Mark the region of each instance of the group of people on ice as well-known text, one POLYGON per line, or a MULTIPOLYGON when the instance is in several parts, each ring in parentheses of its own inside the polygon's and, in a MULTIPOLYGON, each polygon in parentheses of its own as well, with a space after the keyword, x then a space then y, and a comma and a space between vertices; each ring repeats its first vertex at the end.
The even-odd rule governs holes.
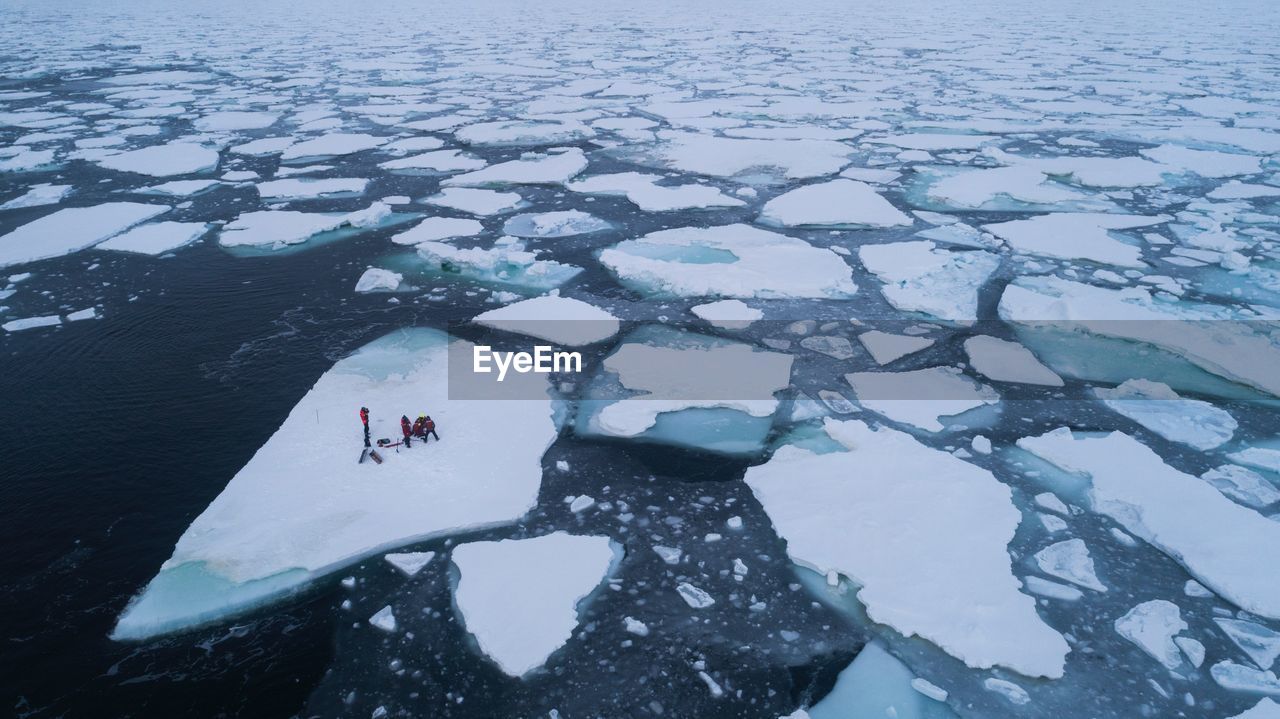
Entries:
MULTIPOLYGON (((407 415, 402 415, 400 422, 403 439, 399 442, 392 443, 388 440, 379 439, 377 444, 381 447, 402 446, 410 448, 412 442, 415 438, 425 444, 429 436, 440 442, 435 423, 429 415, 423 414, 411 423, 407 415)), ((369 419, 369 411, 367 407, 361 407, 359 414, 363 426, 364 438, 364 446, 368 449, 371 445, 369 419)))

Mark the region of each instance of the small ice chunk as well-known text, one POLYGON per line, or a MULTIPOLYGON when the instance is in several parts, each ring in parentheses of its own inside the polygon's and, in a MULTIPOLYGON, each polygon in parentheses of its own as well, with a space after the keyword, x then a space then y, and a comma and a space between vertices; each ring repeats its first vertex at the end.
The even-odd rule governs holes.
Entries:
POLYGON ((1048 510, 1064 516, 1069 516, 1070 512, 1066 504, 1061 501, 1057 496, 1049 492, 1045 492, 1036 495, 1034 499, 1038 505, 1048 510))
POLYGON ((391 138, 354 133, 331 133, 296 143, 284 148, 281 153, 281 160, 285 162, 307 159, 347 155, 379 147, 391 138))
POLYGON ((384 555, 384 560, 407 577, 413 577, 434 558, 435 552, 428 551, 424 552, 390 553, 384 555))
POLYGON ((818 335, 803 338, 799 343, 804 348, 841 360, 849 359, 854 356, 852 345, 847 338, 840 336, 829 336, 818 335))
POLYGON ((1023 688, 1009 681, 993 677, 985 679, 983 684, 984 688, 990 691, 1000 695, 1014 705, 1024 705, 1030 702, 1030 696, 1023 688))
POLYGON ((92 307, 73 312, 67 314, 66 319, 69 321, 81 321, 85 320, 96 319, 100 316, 96 307, 92 307))
POLYGON ((1168 222, 1171 218, 1165 215, 1149 216, 1083 212, 1079 213, 1056 213, 1037 216, 1030 219, 983 225, 983 229, 1001 238, 1016 252, 1058 259, 1081 259, 1107 265, 1126 267, 1147 267, 1141 258, 1141 247, 1136 243, 1126 243, 1112 237, 1110 231, 1143 227, 1168 222))
POLYGON ((983 455, 989 455, 992 451, 992 444, 990 439, 982 435, 975 435, 972 439, 970 444, 974 452, 983 455))
POLYGON ((658 545, 654 545, 652 548, 666 564, 673 565, 679 564, 682 557, 682 552, 680 549, 658 545))
POLYGON ((934 344, 935 340, 929 338, 887 333, 879 330, 872 330, 859 335, 858 339, 878 364, 883 365, 890 363, 902 357, 922 350, 934 344))
POLYGON ((387 633, 392 633, 396 631, 397 627, 397 621, 391 606, 387 605, 369 618, 370 625, 387 633))
POLYGON ((715 600, 705 591, 687 582, 682 582, 677 587, 677 591, 682 599, 692 608, 697 609, 701 609, 709 607, 715 604, 715 600))
POLYGON ((649 632, 649 628, 645 623, 627 615, 624 619, 624 627, 627 632, 641 637, 648 636, 649 632))
POLYGON ((1188 628, 1187 623, 1182 619, 1178 606, 1166 600, 1151 600, 1138 605, 1114 622, 1115 631, 1132 642, 1170 671, 1176 670, 1182 661, 1180 650, 1173 640, 1174 636, 1188 628))
POLYGON ((730 299, 692 306, 691 310, 693 314, 714 326, 723 329, 744 329, 754 322, 764 317, 764 311, 749 306, 740 300, 730 299))
POLYGON ((1055 582, 1035 576, 1027 576, 1023 580, 1026 590, 1036 595, 1066 601, 1078 601, 1085 595, 1078 589, 1068 585, 1055 582))
POLYGON ((25 194, 9 200, 0 205, 0 211, 40 206, 58 203, 70 193, 73 187, 72 185, 57 185, 45 183, 31 186, 25 194))
POLYGON ((934 700, 940 702, 945 702, 948 696, 948 692, 940 687, 925 679, 917 677, 911 680, 911 687, 921 694, 934 700))
POLYGON ((944 321, 971 322, 977 319, 978 292, 999 266, 1000 260, 996 254, 976 250, 956 251, 940 249, 931 241, 921 240, 883 244, 865 244, 860 247, 858 255, 863 265, 883 282, 881 293, 891 305, 902 311, 927 313, 944 321))
POLYGON ((1084 541, 1078 537, 1048 546, 1035 554, 1035 560, 1040 569, 1046 573, 1085 588, 1100 592, 1108 592, 1107 587, 1100 582, 1096 575, 1092 558, 1084 541))
POLYGON ((572 500, 569 505, 569 510, 573 513, 580 513, 596 504, 595 499, 588 495, 579 495, 572 500))
POLYGON ((399 288, 403 280, 403 275, 386 269, 371 267, 366 269, 357 282, 354 291, 358 293, 366 293, 382 291, 394 291, 399 288))
POLYGON ((1173 638, 1173 642, 1181 649, 1184 655, 1191 664, 1197 669, 1201 667, 1205 658, 1206 652, 1203 643, 1193 638, 1179 636, 1173 638))

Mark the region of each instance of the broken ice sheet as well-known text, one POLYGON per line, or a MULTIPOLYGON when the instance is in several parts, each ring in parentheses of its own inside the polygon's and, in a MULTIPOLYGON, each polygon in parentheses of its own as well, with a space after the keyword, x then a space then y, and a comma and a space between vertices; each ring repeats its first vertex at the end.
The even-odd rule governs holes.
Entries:
POLYGON ((780 402, 773 394, 790 386, 791 355, 758 350, 752 346, 714 337, 682 332, 663 326, 642 327, 626 337, 605 361, 580 404, 575 430, 581 436, 629 438, 729 454, 752 454, 761 450, 780 402))
MULTIPOLYGON (((300 401, 282 425, 185 532, 155 578, 124 610, 112 635, 120 639, 142 639, 214 621, 287 596, 333 572, 384 550, 461 529, 512 522, 534 505, 541 481, 541 456, 557 435, 549 398, 478 402, 454 401, 447 398, 446 336, 437 330, 407 329, 382 337, 335 364, 300 401), (441 428, 456 427, 448 442, 436 443, 429 452, 388 454, 381 465, 355 463, 358 433, 351 407, 369 406, 374 436, 395 435, 406 395, 428 407, 441 428), (491 431, 505 436, 503 453, 486 451, 491 431), (372 483, 365 474, 375 466, 378 480, 372 483)), ((522 375, 515 380, 546 384, 542 376, 522 375)))
POLYGON ((1019 591, 1020 583, 1013 574, 1007 547, 1022 516, 1011 502, 1011 491, 987 471, 917 442, 906 434, 885 428, 876 430, 857 420, 841 421, 825 420, 826 432, 844 447, 844 451, 821 454, 783 446, 765 464, 748 469, 745 478, 796 562, 820 572, 838 571, 859 586, 858 595, 870 618, 908 636, 919 635, 974 668, 1006 667, 1029 676, 1061 677, 1068 648, 1064 639, 1037 615, 1033 598, 1019 591))

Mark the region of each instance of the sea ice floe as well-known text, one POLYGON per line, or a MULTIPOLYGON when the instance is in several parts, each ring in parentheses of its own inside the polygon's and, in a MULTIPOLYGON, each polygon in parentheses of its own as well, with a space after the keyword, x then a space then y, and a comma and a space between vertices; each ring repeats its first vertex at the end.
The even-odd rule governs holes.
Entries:
POLYGON ((175 250, 192 243, 204 236, 208 232, 209 224, 201 222, 178 222, 168 221, 140 225, 115 236, 97 245, 98 249, 128 252, 151 255, 158 255, 175 250))
POLYGON ((219 163, 219 154, 217 149, 200 144, 197 139, 186 139, 124 152, 106 155, 98 158, 96 162, 103 167, 115 171, 136 173, 159 177, 192 174, 214 170, 219 163))
POLYGON ((888 364, 904 356, 918 352, 933 345, 935 340, 924 337, 888 333, 878 330, 871 330, 858 335, 858 339, 875 361, 881 365, 888 364))
POLYGON ((1225 659, 1213 665, 1210 669, 1210 674, 1217 684, 1227 690, 1247 693, 1280 696, 1280 679, 1273 671, 1260 669, 1225 659))
POLYGON ((953 417, 985 405, 998 404, 1000 397, 994 390, 967 377, 954 367, 931 367, 923 369, 901 372, 859 372, 846 374, 845 378, 854 390, 861 406, 895 421, 904 423, 929 432, 939 432, 945 428, 941 421, 944 417, 953 417))
POLYGON ((1263 698, 1256 705, 1242 713, 1227 719, 1280 719, 1280 704, 1268 698, 1263 698))
POLYGON ((59 315, 51 315, 11 320, 0 325, 5 331, 10 333, 19 331, 60 325, 62 321, 59 315))
POLYGON ((1271 197, 1280 197, 1280 186, 1272 185, 1251 184, 1233 180, 1207 193, 1207 198, 1224 200, 1241 199, 1251 199, 1271 197))
POLYGON ((815 247, 802 240, 740 224, 714 227, 688 227, 654 232, 634 240, 627 240, 600 252, 600 261, 626 284, 649 293, 693 297, 766 298, 823 297, 840 299, 852 296, 858 290, 852 279, 852 270, 840 256, 828 249, 815 247))
POLYGON ((557 435, 550 400, 534 400, 536 387, 547 387, 545 376, 527 374, 507 380, 531 383, 525 399, 472 402, 448 399, 446 334, 436 330, 407 328, 381 338, 334 365, 298 403, 281 426, 180 538, 173 554, 142 593, 127 606, 112 635, 118 639, 141 639, 213 621, 280 598, 334 571, 391 548, 469 528, 493 526, 516 520, 536 503, 542 473, 541 456, 557 435), (398 435, 401 414, 429 413, 437 422, 442 441, 421 448, 381 449, 383 463, 357 463, 363 444, 357 409, 369 407, 373 437, 398 435), (502 453, 490 452, 494 434, 504 436, 502 453))
POLYGON ((965 340, 964 349, 974 370, 988 378, 997 381, 1057 387, 1063 386, 1064 382, 1058 375, 1041 363, 1030 350, 1015 342, 1004 340, 988 335, 976 335, 965 340))
POLYGON ((1269 447, 1247 447, 1227 455, 1228 459, 1241 464, 1274 473, 1280 474, 1280 449, 1269 447))
POLYGON ((435 556, 435 552, 428 551, 424 552, 389 553, 384 556, 384 560, 406 577, 416 576, 435 556))
POLYGON ((610 229, 614 226, 607 221, 579 210, 564 210, 560 211, 516 215, 506 221, 502 229, 505 234, 520 237, 542 237, 555 238, 594 233, 610 229))
POLYGON ((892 306, 903 311, 925 313, 942 320, 971 323, 977 319, 978 292, 999 266, 1001 258, 991 253, 980 251, 951 251, 938 248, 932 241, 922 240, 894 243, 861 245, 858 256, 864 266, 884 283, 880 291, 892 306))
POLYGON ((19 227, 0 238, 0 268, 12 265, 67 255, 93 246, 135 225, 169 211, 168 205, 118 202, 85 207, 61 209, 19 227))
POLYGON ((279 118, 281 114, 274 112, 228 111, 219 111, 207 114, 195 120, 192 125, 201 132, 224 132, 267 128, 274 124, 279 118))
POLYGON ((724 207, 738 207, 747 204, 741 200, 726 195, 717 188, 707 185, 693 183, 676 185, 657 185, 663 176, 634 172, 590 176, 567 184, 567 189, 578 193, 601 195, 622 195, 645 212, 656 212, 724 207))
POLYGON ((55 204, 65 198, 73 189, 73 185, 58 185, 47 183, 31 185, 26 193, 0 204, 0 211, 55 204))
POLYGON ((1280 554, 1272 550, 1280 540, 1280 524, 1229 500, 1204 481, 1166 465, 1156 453, 1128 435, 1116 431, 1105 435, 1074 435, 1068 428, 1061 428, 1043 435, 1019 439, 1017 445, 1068 473, 1091 480, 1087 494, 1092 510, 1111 517, 1131 532, 1169 555, 1204 585, 1243 609, 1268 618, 1280 618, 1280 595, 1274 591, 1280 579, 1280 554))
POLYGON ((365 270, 356 283, 354 291, 358 293, 383 292, 393 292, 399 289, 403 281, 403 275, 386 269, 371 267, 365 270))
POLYGON ((446 275, 457 275, 481 282, 519 289, 543 292, 558 287, 582 272, 582 268, 548 259, 539 259, 539 252, 528 250, 523 243, 509 237, 498 238, 492 247, 458 248, 443 242, 429 241, 416 245, 417 254, 426 263, 428 270, 446 275))
POLYGON ((1261 474, 1241 466, 1226 464, 1206 471, 1201 478, 1218 489, 1225 495, 1245 505, 1256 508, 1262 508, 1280 501, 1280 488, 1265 479, 1261 474))
POLYGON ((1015 221, 983 225, 983 229, 999 237, 1016 252, 1058 259, 1081 259, 1103 264, 1124 267, 1145 267, 1140 246, 1136 241, 1124 242, 1111 236, 1111 231, 1149 226, 1166 222, 1173 218, 1164 215, 1150 216, 1097 213, 1054 213, 1015 221))
POLYGON ((331 133, 288 145, 282 149, 280 157, 283 162, 295 162, 312 159, 347 155, 379 147, 391 138, 357 133, 331 133))
POLYGON ((457 546, 450 557, 460 573, 454 590, 455 604, 467 631, 475 638, 480 650, 510 676, 520 677, 543 665, 550 656, 570 639, 577 625, 581 604, 602 582, 621 554, 621 549, 605 536, 581 536, 558 532, 534 538, 473 542, 457 546))
POLYGON ((704 175, 730 177, 754 171, 776 172, 788 179, 812 178, 833 174, 847 164, 853 148, 838 141, 826 140, 776 140, 731 138, 677 131, 661 131, 655 148, 645 151, 666 167, 704 175))
POLYGON ((1167 385, 1142 379, 1128 380, 1114 388, 1095 388, 1093 392, 1106 406, 1171 441, 1179 442, 1203 451, 1215 448, 1230 440, 1239 425, 1229 412, 1204 401, 1183 399, 1167 385))
POLYGON ((223 185, 224 183, 218 180, 176 180, 133 190, 134 193, 172 197, 189 197, 203 193, 223 185))
POLYGON ((479 235, 484 229, 483 224, 475 219, 442 217, 428 217, 409 229, 395 234, 391 239, 395 244, 406 245, 416 245, 426 242, 479 235))
POLYGON ((255 185, 259 195, 267 201, 318 199, 337 196, 346 197, 363 195, 370 181, 362 178, 326 178, 324 179, 282 179, 263 182, 255 185))
POLYGON ((373 203, 368 209, 351 213, 317 213, 283 210, 267 210, 244 213, 223 227, 219 237, 219 244, 224 247, 253 247, 267 249, 274 249, 306 242, 316 235, 346 227, 368 227, 377 225, 391 215, 390 208, 380 203, 373 203))
POLYGON ((613 336, 619 331, 620 321, 609 312, 586 302, 572 298, 556 296, 542 296, 521 301, 477 315, 473 321, 479 324, 501 330, 531 336, 567 346, 579 346, 600 342, 613 336))
POLYGON ((1213 621, 1257 666, 1270 669, 1280 657, 1280 633, 1253 621, 1216 617, 1213 621))
POLYGON ((1036 168, 1028 166, 1014 166, 982 169, 928 168, 918 172, 923 198, 938 209, 948 209, 1002 211, 1015 210, 1022 211, 1107 210, 1113 207, 1110 202, 1096 198, 1087 192, 1057 182, 1036 168))
POLYGON ((1108 592, 1107 588, 1097 577, 1092 558, 1084 541, 1078 537, 1053 544, 1037 552, 1034 556, 1037 566, 1045 573, 1084 588, 1099 592, 1108 592))
POLYGON ((380 168, 394 172, 417 173, 427 172, 432 173, 448 173, 478 170, 487 166, 486 161, 473 155, 454 149, 441 149, 378 163, 380 168))
POLYGON ((764 313, 761 309, 751 307, 740 300, 730 299, 707 303, 693 306, 690 311, 699 318, 718 328, 736 330, 744 329, 764 317, 764 313))
POLYGON ((479 216, 490 216, 517 209, 525 204, 522 197, 517 193, 475 188, 444 188, 438 193, 422 200, 427 204, 456 210, 479 216))
POLYGON ((646 327, 633 332, 603 363, 600 374, 593 382, 579 411, 576 429, 583 436, 623 437, 692 447, 730 454, 744 454, 759 451, 772 423, 772 416, 779 406, 775 393, 790 386, 791 355, 760 350, 750 345, 659 327, 646 327))
POLYGON ((767 463, 747 469, 745 479, 786 544, 792 560, 823 574, 835 570, 859 586, 857 595, 873 621, 887 625, 907 636, 922 636, 973 668, 1005 667, 1029 676, 1062 677, 1068 644, 1035 613, 1036 600, 1020 591, 1007 549, 1022 516, 1012 503, 1010 490, 986 470, 919 443, 906 434, 885 428, 873 430, 861 421, 825 420, 826 432, 847 450, 818 455, 792 447, 780 448, 767 463))
POLYGON ((592 138, 596 133, 590 127, 578 121, 566 120, 503 120, 505 121, 484 122, 467 125, 455 131, 454 135, 456 139, 469 145, 500 145, 531 146, 570 143, 592 138))
MULTIPOLYGON (((1040 355, 1059 372, 1089 378, 1087 368, 1076 361, 1082 350, 1074 346, 1071 338, 1081 334, 1153 345, 1212 374, 1280 397, 1280 379, 1273 369, 1280 360, 1280 342, 1269 337, 1259 320, 1275 319, 1280 313, 1261 314, 1242 311, 1230 306, 1166 299, 1143 287, 1104 288, 1055 277, 1019 277, 1006 286, 999 303, 1000 318, 1032 329, 1037 327, 1059 333, 1065 340, 1040 344, 1037 349, 1053 350, 1055 357, 1040 351, 1040 355)), ((1148 377, 1172 384, 1172 379, 1150 375, 1157 363, 1148 359, 1148 377)))
POLYGON ((881 137, 865 138, 866 143, 890 145, 900 148, 932 151, 954 149, 976 149, 986 145, 993 144, 1001 140, 1000 136, 986 135, 958 134, 924 133, 911 133, 881 137))
POLYGON ((1253 174, 1261 171, 1260 157, 1209 150, 1200 150, 1169 144, 1151 148, 1143 149, 1138 152, 1145 157, 1154 161, 1197 174, 1203 177, 1216 178, 1253 174))
POLYGON ((582 150, 575 148, 550 150, 546 153, 529 153, 517 159, 499 163, 470 172, 448 178, 441 183, 445 187, 469 187, 520 184, 562 184, 586 169, 588 162, 582 150))
POLYGON ((1188 624, 1182 619, 1179 607, 1171 602, 1157 599, 1141 603, 1131 609, 1124 615, 1115 620, 1114 627, 1119 634, 1136 645, 1170 671, 1176 670, 1182 663, 1182 655, 1173 637, 1188 628, 1188 624))
POLYGON ((785 227, 820 226, 885 228, 912 225, 913 220, 894 206, 867 184, 849 179, 839 179, 826 182, 802 186, 778 196, 765 204, 758 220, 761 224, 785 227))

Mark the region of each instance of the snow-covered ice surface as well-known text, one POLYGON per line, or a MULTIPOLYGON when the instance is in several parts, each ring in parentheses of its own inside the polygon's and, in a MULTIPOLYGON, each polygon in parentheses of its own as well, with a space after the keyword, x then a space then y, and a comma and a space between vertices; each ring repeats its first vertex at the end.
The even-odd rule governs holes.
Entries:
POLYGON ((460 617, 483 651, 507 673, 517 678, 542 665, 548 656, 567 641, 578 624, 578 606, 603 580, 620 552, 606 536, 579 536, 559 532, 536 538, 462 544, 450 556, 460 575, 454 595, 460 617), (520 600, 511 601, 516 592, 520 600))
MULTIPOLYGON (((398 332, 371 343, 335 365, 296 406, 281 426, 183 535, 159 573, 122 614, 112 636, 134 640, 217 620, 299 589, 325 575, 385 549, 445 533, 515 521, 534 505, 540 484, 542 455, 556 435, 550 400, 450 402, 445 371, 447 336, 435 330, 417 329, 398 332), (351 452, 359 453, 358 426, 349 421, 316 422, 318 417, 348 420, 361 405, 370 408, 374 436, 396 435, 400 413, 421 411, 404 405, 409 397, 417 408, 430 411, 446 437, 452 427, 481 426, 504 437, 502 454, 486 452, 485 434, 455 431, 451 438, 419 451, 383 449, 384 463, 356 463, 351 452)), ((531 375, 529 381, 545 383, 543 378, 531 375)))
MULTIPOLYGON (((149 454, 120 467, 107 497, 76 467, 78 496, 55 505, 54 467, 94 445, 96 431, 40 453, 25 439, 6 456, 38 466, 4 488, 15 534, 42 547, 11 552, 19 592, 65 574, 81 582, 20 602, 5 650, 31 694, 11 702, 19 715, 184 714, 187 707, 117 700, 178 685, 221 715, 773 717, 858 711, 907 717, 1230 717, 1274 714, 1280 515, 1280 125, 1276 6, 1254 0, 1202 3, 831 2, 645 3, 407 3, 201 3, 11 1, 0 29, 0 286, 0 351, 26 386, 6 397, 24 430, 58 425, 40 406, 44 366, 81 365, 112 391, 125 368, 162 377, 161 361, 204 377, 267 356, 259 387, 337 362, 311 392, 262 400, 263 432, 217 411, 248 393, 207 394, 188 376, 181 397, 226 433, 120 443, 149 454), (445 326, 467 341, 511 350, 546 341, 582 351, 584 372, 537 380, 565 401, 454 398, 434 349, 445 326), (607 572, 567 551, 515 562, 471 616, 454 613, 453 577, 468 548, 573 535, 626 550, 607 572), (294 677, 260 627, 301 605, 322 614, 339 650, 311 675, 294 677), (360 404, 373 408, 376 436, 398 437, 398 416, 431 412, 444 439, 358 465, 360 404), (189 634, 83 650, 126 653, 67 663, 32 630, 100 639, 124 607, 115 636, 136 639, 212 623, 189 634), (203 691, 225 651, 221 633, 263 641, 239 671, 257 691, 203 691), (127 609, 142 581, 99 558, 137 552, 149 574, 176 541, 173 557, 127 609), (184 481, 205 454, 234 457, 221 474, 184 481), (121 359, 100 350, 122 340, 161 350, 121 359), (161 658, 164 650, 199 655, 199 670, 161 658), (518 602, 531 588, 546 592, 553 610, 518 602), (158 496, 128 488, 153 476, 167 478, 158 496), (81 516, 90 501, 111 518, 99 528, 81 516), (492 630, 521 615, 530 636, 492 630), (339 359, 393 327, 414 328, 339 359)), ((81 391, 74 407, 99 417, 121 393, 81 391)))

